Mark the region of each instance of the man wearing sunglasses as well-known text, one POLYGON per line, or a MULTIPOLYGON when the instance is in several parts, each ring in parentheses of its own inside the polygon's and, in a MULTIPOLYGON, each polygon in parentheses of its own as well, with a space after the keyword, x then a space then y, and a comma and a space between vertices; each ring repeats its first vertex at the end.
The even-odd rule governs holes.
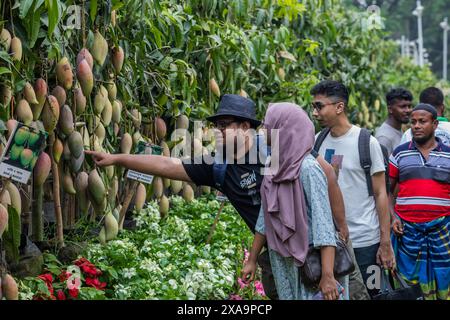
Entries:
MULTIPOLYGON (((85 153, 92 155, 96 164, 100 166, 119 165, 137 171, 171 179, 193 182, 197 185, 201 185, 214 187, 226 195, 230 202, 252 231, 254 232, 261 205, 260 188, 263 178, 261 171, 265 164, 259 156, 255 160, 250 158, 252 148, 264 148, 263 144, 257 135, 255 130, 261 123, 256 117, 256 109, 253 101, 238 95, 226 94, 221 97, 217 113, 206 119, 215 124, 216 150, 217 148, 216 160, 221 160, 223 164, 192 161, 188 163, 179 159, 153 155, 145 155, 109 154, 91 151, 85 153), (217 171, 224 168, 222 180, 218 182, 217 171), (233 144, 233 154, 227 154, 226 149, 233 144)), ((344 204, 332 167, 319 155, 317 159, 321 165, 328 179, 330 201, 334 217, 340 231, 340 235, 344 240, 348 240, 348 228, 345 221, 344 204)), ((262 279, 266 295, 272 299, 276 299, 277 295, 269 261, 268 251, 264 251, 259 257, 258 262, 262 269, 262 279)))

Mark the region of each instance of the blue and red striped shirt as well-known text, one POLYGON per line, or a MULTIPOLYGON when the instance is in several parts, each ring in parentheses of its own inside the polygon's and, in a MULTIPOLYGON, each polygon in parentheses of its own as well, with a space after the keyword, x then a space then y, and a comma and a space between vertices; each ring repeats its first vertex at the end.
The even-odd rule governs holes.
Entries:
POLYGON ((399 184, 399 191, 394 210, 401 219, 410 222, 419 223, 428 222, 444 216, 450 215, 450 147, 443 144, 439 138, 436 138, 438 146, 429 153, 427 161, 416 146, 414 141, 412 141, 402 144, 396 148, 390 157, 389 172, 390 177, 397 180, 399 184))

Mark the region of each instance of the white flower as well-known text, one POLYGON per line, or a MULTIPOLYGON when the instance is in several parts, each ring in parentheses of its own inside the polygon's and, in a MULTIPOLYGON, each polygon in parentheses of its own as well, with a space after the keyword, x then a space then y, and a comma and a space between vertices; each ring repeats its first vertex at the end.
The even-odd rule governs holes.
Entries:
POLYGON ((136 271, 135 268, 125 268, 125 270, 124 268, 122 272, 124 277, 124 278, 129 279, 130 279, 136 275, 136 271))
POLYGON ((195 293, 191 291, 187 291, 186 293, 188 300, 194 300, 196 299, 196 295, 195 293))
POLYGON ((170 279, 168 282, 171 287, 175 290, 178 288, 177 281, 173 279, 170 279))

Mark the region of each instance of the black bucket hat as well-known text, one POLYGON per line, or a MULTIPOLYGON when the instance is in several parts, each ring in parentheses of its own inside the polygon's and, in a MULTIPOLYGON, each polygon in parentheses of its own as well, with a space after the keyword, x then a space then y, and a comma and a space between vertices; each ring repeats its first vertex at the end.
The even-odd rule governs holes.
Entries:
POLYGON ((215 122, 219 118, 225 116, 232 116, 236 118, 250 122, 254 127, 258 127, 262 122, 256 119, 256 112, 255 103, 250 99, 243 97, 239 95, 231 94, 226 94, 221 97, 218 108, 217 113, 207 118, 208 121, 215 122))

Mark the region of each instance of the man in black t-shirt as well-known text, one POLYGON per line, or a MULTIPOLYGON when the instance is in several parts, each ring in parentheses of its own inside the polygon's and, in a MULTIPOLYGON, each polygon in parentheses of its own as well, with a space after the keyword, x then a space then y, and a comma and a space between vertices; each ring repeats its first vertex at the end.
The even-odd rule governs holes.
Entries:
MULTIPOLYGON (((265 167, 259 157, 251 157, 251 151, 257 141, 254 130, 261 124, 255 117, 255 103, 251 100, 237 95, 225 94, 220 100, 218 112, 207 119, 215 124, 216 131, 216 149, 225 151, 230 145, 234 146, 232 154, 228 154, 222 158, 227 163, 223 181, 218 189, 224 193, 251 230, 254 231, 261 205, 260 195, 259 191, 263 177, 261 171, 265 167)), ((92 155, 96 164, 100 166, 119 165, 140 172, 176 180, 180 180, 217 188, 217 178, 214 171, 214 164, 205 161, 190 163, 182 162, 180 159, 154 155, 109 154, 91 151, 85 153, 92 155)), ((333 214, 342 239, 348 239, 348 230, 345 220, 344 206, 333 168, 322 158, 318 156, 317 160, 324 170, 328 180, 330 200, 333 214)), ((264 251, 258 260, 262 270, 262 281, 267 296, 273 299, 277 298, 276 292, 267 251, 264 251)))

